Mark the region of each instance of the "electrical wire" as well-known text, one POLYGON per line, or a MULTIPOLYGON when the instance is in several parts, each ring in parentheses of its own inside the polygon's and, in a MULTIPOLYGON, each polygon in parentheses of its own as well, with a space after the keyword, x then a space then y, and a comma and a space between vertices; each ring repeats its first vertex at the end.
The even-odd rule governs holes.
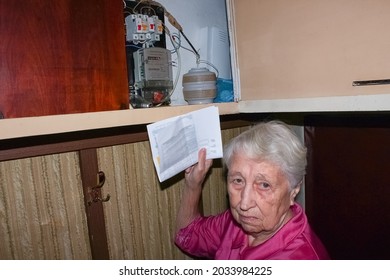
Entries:
POLYGON ((209 62, 205 60, 199 60, 198 64, 197 62, 198 65, 202 63, 210 66, 216 71, 216 78, 220 77, 219 76, 219 72, 216 66, 209 62))
POLYGON ((177 39, 179 42, 179 48, 181 48, 188 51, 192 53, 196 56, 196 63, 199 67, 199 64, 205 64, 210 66, 216 71, 216 75, 218 79, 219 73, 219 72, 216 66, 209 62, 210 61, 202 60, 200 58, 200 56, 199 56, 191 49, 185 47, 181 45, 181 41, 180 36, 176 35, 177 34, 172 34, 172 36, 175 42, 176 42, 177 39))
POLYGON ((139 46, 138 45, 130 44, 129 44, 124 45, 127 47, 133 47, 139 49, 143 48, 139 46))
MULTIPOLYGON (((170 100, 176 88, 180 77, 181 71, 181 63, 180 46, 173 38, 178 35, 174 34, 172 34, 172 36, 170 32, 168 32, 169 36, 168 36, 174 49, 171 53, 175 53, 177 57, 177 67, 175 80, 173 84, 173 86, 171 90, 168 94, 162 101, 155 105, 157 107, 161 106, 161 105, 170 100)), ((173 65, 174 64, 172 60, 172 67, 173 65)))
POLYGON ((163 100, 159 102, 160 103, 154 106, 158 107, 161 106, 161 105, 170 100, 171 96, 173 95, 174 91, 177 86, 178 81, 180 76, 181 68, 181 59, 180 52, 175 53, 177 54, 178 64, 178 68, 176 73, 176 77, 174 82, 172 90, 169 93, 163 100))
POLYGON ((139 0, 135 6, 133 7, 132 11, 134 14, 138 14, 138 12, 136 12, 137 7, 142 3, 144 2, 148 2, 148 0, 139 0))

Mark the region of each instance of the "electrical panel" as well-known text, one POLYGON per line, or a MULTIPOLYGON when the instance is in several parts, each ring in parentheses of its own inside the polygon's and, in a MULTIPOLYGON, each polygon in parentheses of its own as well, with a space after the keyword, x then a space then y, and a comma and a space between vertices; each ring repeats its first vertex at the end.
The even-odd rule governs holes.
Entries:
POLYGON ((148 2, 125 1, 126 7, 124 7, 126 43, 126 51, 128 75, 129 91, 131 105, 135 108, 142 107, 148 107, 160 105, 165 105, 170 103, 170 94, 173 89, 172 68, 171 53, 166 48, 166 43, 164 27, 164 8, 160 6, 148 4, 148 2))

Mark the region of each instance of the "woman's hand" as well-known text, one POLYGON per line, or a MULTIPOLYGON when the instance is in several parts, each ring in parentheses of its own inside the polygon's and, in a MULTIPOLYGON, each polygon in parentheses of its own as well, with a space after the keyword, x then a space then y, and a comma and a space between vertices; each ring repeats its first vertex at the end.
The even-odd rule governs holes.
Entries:
POLYGON ((202 186, 207 173, 212 165, 212 159, 206 160, 206 148, 201 148, 198 153, 198 163, 190 167, 185 170, 185 187, 183 191, 182 198, 177 216, 176 225, 176 234, 181 229, 185 227, 193 221, 197 217, 200 215, 199 210, 199 203, 202 191, 202 186))
POLYGON ((190 187, 191 188, 197 188, 202 187, 205 177, 211 166, 213 161, 212 159, 207 159, 206 161, 206 150, 207 149, 203 148, 199 150, 198 155, 198 163, 190 167, 185 170, 185 178, 186 186, 190 187))

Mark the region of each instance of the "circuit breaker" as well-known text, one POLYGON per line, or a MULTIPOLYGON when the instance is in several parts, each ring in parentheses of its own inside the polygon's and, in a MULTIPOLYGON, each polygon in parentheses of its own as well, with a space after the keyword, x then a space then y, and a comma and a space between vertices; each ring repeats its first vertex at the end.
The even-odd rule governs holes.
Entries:
POLYGON ((156 14, 151 16, 140 14, 131 14, 125 18, 126 30, 126 41, 131 42, 135 44, 142 42, 146 42, 150 45, 154 44, 155 42, 159 42, 163 33, 163 27, 162 22, 156 14))

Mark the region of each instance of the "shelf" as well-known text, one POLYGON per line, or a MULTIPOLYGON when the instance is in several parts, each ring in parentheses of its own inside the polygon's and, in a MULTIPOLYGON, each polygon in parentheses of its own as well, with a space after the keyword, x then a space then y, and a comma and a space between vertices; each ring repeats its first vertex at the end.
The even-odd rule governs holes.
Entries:
POLYGON ((169 106, 152 108, 123 110, 73 114, 44 116, 38 117, 20 118, 6 119, 0 120, 0 140, 41 135, 46 135, 62 133, 114 127, 126 126, 142 124, 147 124, 171 117, 183 114, 210 106, 218 106, 220 115, 233 114, 238 113, 238 104, 233 102, 231 103, 218 103, 198 105, 169 106))
POLYGON ((204 108, 208 106, 218 106, 220 115, 225 115, 243 113, 294 113, 317 112, 381 112, 390 111, 390 94, 380 94, 376 95, 343 96, 327 97, 303 98, 288 99, 244 100, 238 102, 226 103, 218 103, 199 105, 187 105, 113 111, 106 111, 102 112, 46 116, 38 117, 6 119, 0 120, 0 140, 32 136, 81 131, 114 127, 127 126, 152 123, 164 119, 204 108))

